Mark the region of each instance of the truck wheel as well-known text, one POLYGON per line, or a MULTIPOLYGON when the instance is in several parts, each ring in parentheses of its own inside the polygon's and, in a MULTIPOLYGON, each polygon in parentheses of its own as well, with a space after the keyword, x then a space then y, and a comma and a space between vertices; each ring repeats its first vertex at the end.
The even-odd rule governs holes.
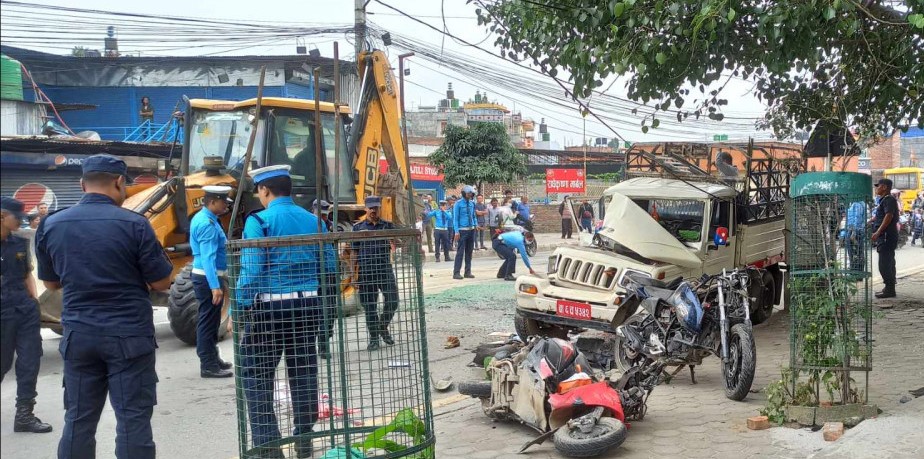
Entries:
POLYGON ((751 320, 754 325, 760 324, 766 321, 772 315, 775 300, 776 284, 774 277, 770 272, 762 270, 759 278, 759 282, 752 282, 749 292, 750 297, 756 298, 751 314, 751 320))
POLYGON ((514 323, 515 331, 522 341, 526 342, 530 336, 536 335, 539 333, 538 326, 535 320, 527 318, 519 312, 516 312, 514 319, 514 323))
MULTIPOLYGON (((177 338, 189 345, 195 345, 197 340, 196 330, 198 319, 198 312, 199 304, 196 298, 191 277, 192 266, 188 263, 176 276, 170 288, 168 298, 168 318, 172 330, 177 338)), ((219 326, 219 341, 227 335, 227 326, 228 314, 222 314, 222 320, 219 326)))

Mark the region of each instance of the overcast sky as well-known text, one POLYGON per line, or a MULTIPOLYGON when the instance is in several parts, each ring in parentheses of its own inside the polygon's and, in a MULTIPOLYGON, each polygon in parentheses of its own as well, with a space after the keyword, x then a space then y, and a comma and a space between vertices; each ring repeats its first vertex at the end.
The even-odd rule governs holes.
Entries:
MULTIPOLYGON (((258 2, 237 0, 214 1, 164 0, 133 2, 110 0, 82 0, 78 2, 59 0, 39 0, 34 3, 123 12, 257 22, 351 24, 354 17, 353 0, 304 0, 298 1, 262 0, 258 2)), ((572 109, 554 107, 525 95, 510 92, 479 81, 477 75, 462 69, 444 67, 411 57, 406 99, 409 109, 422 105, 435 105, 452 81, 458 99, 466 100, 472 97, 476 90, 488 91, 492 98, 536 121, 545 118, 550 128, 552 139, 563 146, 580 144, 584 122, 575 103, 571 102, 572 109)), ((643 135, 640 130, 640 118, 627 113, 607 113, 631 121, 615 127, 620 135, 632 141, 689 140, 711 140, 711 134, 728 133, 731 140, 747 138, 750 133, 765 139, 768 133, 753 130, 746 119, 762 116, 765 107, 750 95, 751 83, 733 79, 724 93, 730 103, 725 113, 740 118, 737 122, 707 125, 690 120, 671 130, 654 129, 643 135)), ((444 7, 448 32, 470 42, 481 43, 482 48, 493 50, 493 37, 486 38, 487 30, 476 23, 473 6, 462 0, 382 0, 442 30, 444 24, 440 6, 444 7)), ((368 19, 379 27, 466 55, 518 75, 524 73, 533 78, 538 77, 501 59, 463 45, 392 11, 373 0, 368 6, 368 19)), ((194 48, 155 52, 140 43, 120 43, 120 51, 145 55, 246 54, 295 54, 296 39, 285 39, 271 46, 254 46, 223 53, 221 49, 194 48)), ((353 58, 352 36, 305 37, 308 47, 318 46, 324 56, 332 56, 332 41, 339 40, 343 58, 353 58)), ((588 116, 586 127, 587 137, 617 137, 608 129, 588 116)), ((99 28, 99 39, 96 48, 102 48, 102 40, 109 25, 119 24, 85 24, 86 28, 99 28)), ((62 49, 47 48, 38 36, 34 45, 16 45, 63 54, 62 49)), ((618 82, 610 88, 608 94, 625 97, 624 85, 618 82)), ((388 50, 396 68, 398 50, 388 50)), ((158 37, 151 36, 152 44, 158 37)))

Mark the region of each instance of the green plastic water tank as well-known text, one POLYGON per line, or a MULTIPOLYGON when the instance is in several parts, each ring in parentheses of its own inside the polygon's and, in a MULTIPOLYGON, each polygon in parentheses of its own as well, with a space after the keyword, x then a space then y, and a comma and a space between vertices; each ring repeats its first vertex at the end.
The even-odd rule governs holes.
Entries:
POLYGON ((0 55, 0 99, 7 100, 23 100, 22 73, 20 62, 5 55, 0 55))

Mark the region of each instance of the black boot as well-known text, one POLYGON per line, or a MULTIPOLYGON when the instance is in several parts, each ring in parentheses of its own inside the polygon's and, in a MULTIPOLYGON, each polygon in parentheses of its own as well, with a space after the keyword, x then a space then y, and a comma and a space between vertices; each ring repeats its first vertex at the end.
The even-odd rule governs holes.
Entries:
POLYGON ((380 332, 381 337, 385 344, 390 345, 394 345, 395 343, 394 339, 392 337, 387 329, 388 328, 383 328, 380 332))
POLYGON ((367 347, 368 352, 369 351, 374 351, 380 349, 379 338, 377 335, 374 335, 369 337, 369 343, 367 347))
POLYGON ((27 400, 29 401, 17 402, 14 423, 14 432, 47 433, 53 430, 50 424, 44 423, 33 414, 33 408, 35 404, 35 400, 27 400))
POLYGON ((892 286, 886 285, 882 292, 877 292, 874 296, 879 299, 890 298, 894 298, 896 295, 894 285, 892 286))

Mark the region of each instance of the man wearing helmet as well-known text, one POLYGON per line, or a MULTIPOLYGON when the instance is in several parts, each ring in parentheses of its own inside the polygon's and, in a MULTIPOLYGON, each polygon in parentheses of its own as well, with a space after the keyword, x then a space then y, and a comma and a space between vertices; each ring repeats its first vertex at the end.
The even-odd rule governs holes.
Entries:
POLYGON ((464 275, 465 278, 475 278, 471 272, 471 262, 475 239, 475 232, 477 225, 477 221, 475 207, 473 200, 476 193, 474 188, 470 185, 465 185, 462 190, 462 199, 456 202, 453 208, 453 226, 456 232, 453 240, 459 243, 455 260, 453 278, 459 280, 464 278, 460 273, 464 257, 465 268, 464 275))

